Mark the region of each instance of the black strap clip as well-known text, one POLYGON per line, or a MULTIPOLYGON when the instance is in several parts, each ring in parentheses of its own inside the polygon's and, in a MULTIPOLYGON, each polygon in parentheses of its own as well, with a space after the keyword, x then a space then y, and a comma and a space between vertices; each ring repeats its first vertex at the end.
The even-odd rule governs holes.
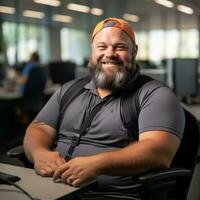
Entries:
POLYGON ((72 156, 72 154, 74 150, 76 147, 77 145, 78 147, 78 143, 79 145, 81 135, 79 134, 78 136, 74 136, 72 137, 72 141, 66 156, 65 157, 66 160, 70 160, 72 156))
POLYGON ((81 137, 80 133, 78 136, 73 136, 72 139, 72 145, 77 146, 78 145, 80 141, 80 135, 81 137))

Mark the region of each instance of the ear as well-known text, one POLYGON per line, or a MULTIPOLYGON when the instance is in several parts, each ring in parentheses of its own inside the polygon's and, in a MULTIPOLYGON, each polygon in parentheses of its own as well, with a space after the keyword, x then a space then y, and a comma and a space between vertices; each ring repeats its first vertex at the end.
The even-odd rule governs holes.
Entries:
POLYGON ((138 50, 138 45, 136 44, 134 44, 133 49, 133 57, 136 57, 138 50))

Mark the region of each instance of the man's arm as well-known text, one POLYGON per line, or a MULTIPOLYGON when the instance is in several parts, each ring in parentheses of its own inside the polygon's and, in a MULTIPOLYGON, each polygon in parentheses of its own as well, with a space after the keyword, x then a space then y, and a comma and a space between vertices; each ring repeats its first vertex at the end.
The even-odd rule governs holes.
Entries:
POLYGON ((132 176, 152 169, 161 168, 168 168, 180 144, 180 139, 176 136, 170 133, 163 131, 149 131, 140 134, 139 142, 135 142, 126 147, 122 149, 103 153, 98 154, 94 156, 84 157, 78 157, 71 160, 59 167, 57 169, 54 174, 54 179, 60 177, 65 180, 69 184, 74 186, 78 186, 94 179, 99 175, 103 174, 114 175, 132 176))
POLYGON ((20 76, 18 80, 17 78, 17 84, 19 85, 23 85, 27 82, 28 78, 27 76, 23 75, 21 77, 20 76))
POLYGON ((108 161, 110 160, 109 164, 102 166, 101 167, 102 172, 105 172, 109 174, 116 175, 131 175, 135 175, 152 169, 161 168, 167 168, 169 167, 180 144, 180 139, 176 135, 162 131, 149 131, 140 134, 139 141, 132 144, 122 149, 115 152, 109 152, 98 156, 103 156, 102 160, 104 159, 108 161))
POLYGON ((26 131, 26 133, 24 139, 24 147, 25 153, 29 160, 30 161, 34 163, 34 167, 37 173, 43 176, 52 176, 56 168, 61 165, 65 162, 64 158, 57 152, 53 152, 49 149, 52 147, 55 137, 56 133, 56 130, 50 126, 46 124, 41 122, 33 121, 29 126, 26 131))

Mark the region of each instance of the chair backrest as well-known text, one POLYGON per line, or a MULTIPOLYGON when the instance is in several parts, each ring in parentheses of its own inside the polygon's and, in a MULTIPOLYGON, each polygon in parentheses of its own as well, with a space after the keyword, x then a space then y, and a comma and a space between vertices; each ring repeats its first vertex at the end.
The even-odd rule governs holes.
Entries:
POLYGON ((44 101, 44 91, 46 84, 47 77, 45 68, 41 67, 34 67, 36 68, 32 68, 26 84, 24 89, 23 98, 23 106, 26 110, 30 111, 34 111, 36 112, 40 110, 43 105, 44 101))
POLYGON ((68 62, 52 62, 50 63, 49 63, 48 67, 50 78, 51 78, 53 83, 57 83, 64 84, 66 82, 71 80, 75 78, 75 69, 76 67, 74 63, 68 62))
POLYGON ((188 111, 184 109, 185 117, 185 128, 181 144, 172 163, 172 167, 178 167, 185 168, 191 170, 191 177, 187 178, 183 180, 178 180, 177 185, 174 190, 172 195, 175 199, 179 199, 183 200, 186 198, 189 187, 196 163, 197 163, 199 146, 199 141, 200 135, 198 123, 197 119, 188 111))

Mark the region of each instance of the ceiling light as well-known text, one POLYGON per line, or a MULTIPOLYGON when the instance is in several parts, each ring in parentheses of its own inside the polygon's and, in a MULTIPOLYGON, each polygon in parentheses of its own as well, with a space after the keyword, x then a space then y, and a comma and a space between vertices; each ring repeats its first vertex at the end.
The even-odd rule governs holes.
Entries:
POLYGON ((178 5, 177 8, 178 10, 184 13, 189 14, 193 14, 194 12, 192 8, 182 5, 178 5))
POLYGON ((56 7, 60 6, 61 2, 58 0, 34 0, 35 3, 43 4, 56 7))
POLYGON ((84 5, 72 3, 69 3, 67 6, 68 9, 71 10, 72 10, 85 13, 89 13, 90 9, 89 7, 84 5))
POLYGON ((73 20, 74 19, 70 16, 56 14, 54 16, 53 14, 52 20, 54 21, 66 23, 71 23, 73 20))
POLYGON ((166 0, 155 0, 155 2, 164 6, 170 8, 174 7, 174 3, 172 1, 166 0))
POLYGON ((40 19, 44 18, 45 14, 42 12, 35 11, 29 10, 24 10, 23 12, 23 16, 28 17, 40 19))
POLYGON ((13 14, 15 13, 15 8, 11 7, 4 6, 0 6, 0 13, 13 14))
POLYGON ((123 18, 126 20, 133 22, 138 22, 139 21, 139 17, 135 15, 126 13, 124 15, 123 13, 123 18))
POLYGON ((103 14, 103 10, 98 8, 91 8, 90 13, 91 11, 91 14, 99 16, 103 14))

